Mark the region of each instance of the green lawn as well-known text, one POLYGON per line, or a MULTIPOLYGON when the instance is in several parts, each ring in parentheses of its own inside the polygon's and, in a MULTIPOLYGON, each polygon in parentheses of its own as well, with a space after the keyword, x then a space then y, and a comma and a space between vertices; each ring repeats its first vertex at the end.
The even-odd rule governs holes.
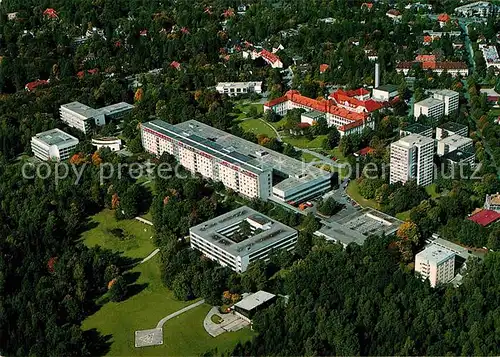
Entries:
POLYGON ((280 130, 282 130, 282 127, 286 124, 286 120, 283 116, 283 118, 277 122, 270 123, 271 125, 279 131, 280 130))
POLYGON ((143 258, 150 254, 156 247, 154 246, 151 238, 154 234, 154 228, 136 220, 127 220, 117 221, 114 216, 114 211, 106 209, 91 217, 90 225, 95 227, 83 233, 82 237, 84 242, 87 246, 93 246, 98 245, 116 251, 123 252, 124 256, 135 258, 143 258), (111 230, 116 228, 122 229, 127 238, 122 240, 111 233, 111 230))
POLYGON ((326 171, 331 172, 337 172, 341 178, 343 178, 347 176, 347 168, 341 168, 327 164, 317 164, 319 165, 314 165, 326 171))
POLYGON ((431 184, 427 186, 426 185, 425 189, 428 194, 434 199, 440 196, 440 194, 436 192, 436 189, 437 185, 435 184, 431 184))
POLYGON ((306 152, 302 152, 302 159, 305 163, 306 162, 318 161, 319 159, 315 156, 311 154, 306 152))
POLYGON ((166 322, 164 326, 164 344, 160 346, 138 348, 134 347, 134 330, 155 328, 160 319, 192 303, 179 301, 174 298, 172 293, 162 284, 158 261, 160 257, 156 256, 147 262, 136 267, 130 271, 141 274, 135 284, 146 286, 141 292, 119 303, 108 302, 98 311, 84 321, 82 326, 84 330, 95 328, 104 335, 111 335, 109 356, 194 356, 216 347, 220 352, 231 348, 240 340, 246 340, 251 338, 253 334, 248 328, 234 333, 226 333, 218 337, 214 338, 207 334, 203 327, 203 319, 212 306, 204 304, 166 322))
POLYGON ((492 108, 489 112, 488 114, 492 116, 499 116, 500 114, 500 108, 492 108))
POLYGON ((326 137, 326 135, 320 135, 311 140, 306 139, 308 138, 302 137, 297 137, 299 138, 291 137, 283 137, 283 141, 297 147, 302 148, 314 149, 315 148, 321 148, 322 146, 323 141, 326 137))
POLYGON ((237 114, 236 119, 240 119, 239 120, 247 118, 248 116, 249 111, 251 107, 256 107, 257 109, 257 113, 260 115, 264 114, 263 113, 263 104, 252 103, 244 101, 239 101, 235 106, 235 108, 239 110, 240 112, 241 113, 237 114))
POLYGON ((331 155, 336 157, 337 159, 337 161, 342 162, 346 161, 346 159, 339 148, 340 147, 337 147, 332 150, 328 151, 332 154, 331 155))
POLYGON ((249 119, 242 121, 239 125, 241 126, 243 130, 254 133, 256 135, 262 134, 266 135, 270 138, 275 138, 276 134, 274 130, 267 124, 263 121, 259 119, 249 119))
POLYGON ((405 221, 409 219, 410 217, 410 210, 396 214, 396 218, 401 219, 399 220, 405 221))
POLYGON ((373 200, 368 200, 362 197, 360 193, 359 192, 358 184, 355 180, 351 180, 347 188, 347 192, 350 197, 363 207, 370 207, 375 209, 380 210, 380 205, 376 202, 373 200))

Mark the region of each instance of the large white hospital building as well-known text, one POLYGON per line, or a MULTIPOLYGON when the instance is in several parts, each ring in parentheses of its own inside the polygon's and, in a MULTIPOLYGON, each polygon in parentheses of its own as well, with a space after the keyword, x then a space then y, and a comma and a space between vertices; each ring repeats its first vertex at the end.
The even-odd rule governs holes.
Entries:
POLYGON ((160 120, 154 120, 141 125, 142 144, 145 150, 158 156, 165 152, 175 156, 181 165, 191 172, 201 174, 203 177, 222 182, 225 186, 249 198, 260 198, 265 200, 269 198, 283 202, 300 202, 328 191, 331 187, 331 174, 312 165, 308 165, 302 162, 194 120, 184 122, 175 126, 160 120))

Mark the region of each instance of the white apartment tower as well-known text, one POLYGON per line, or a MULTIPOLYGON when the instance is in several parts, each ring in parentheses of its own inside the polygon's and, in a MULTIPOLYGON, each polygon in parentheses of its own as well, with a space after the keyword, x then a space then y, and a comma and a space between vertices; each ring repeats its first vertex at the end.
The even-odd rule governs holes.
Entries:
POLYGON ((450 115, 450 113, 454 113, 458 110, 459 102, 459 93, 448 89, 442 89, 444 90, 439 90, 434 92, 433 94, 433 98, 436 99, 440 100, 445 103, 444 104, 444 115, 450 115))
POLYGON ((434 140, 430 138, 417 134, 411 134, 391 144, 390 163, 390 184, 400 182, 404 183, 409 180, 416 179, 418 185, 426 186, 432 183, 433 179, 433 164, 434 140))
POLYGON ((68 159, 71 151, 78 145, 79 141, 78 139, 68 134, 58 128, 39 133, 32 137, 31 142, 31 148, 35 156, 40 159, 45 161, 48 160, 53 160, 58 161, 68 159))
POLYGON ((436 287, 437 285, 447 283, 454 278, 455 258, 455 253, 450 250, 435 244, 431 244, 415 256, 415 272, 419 273, 424 281, 428 279, 432 287, 436 287))
POLYGON ((414 104, 414 117, 418 120, 420 116, 424 115, 430 119, 436 120, 443 116, 445 109, 445 105, 443 101, 431 97, 423 100, 414 104))

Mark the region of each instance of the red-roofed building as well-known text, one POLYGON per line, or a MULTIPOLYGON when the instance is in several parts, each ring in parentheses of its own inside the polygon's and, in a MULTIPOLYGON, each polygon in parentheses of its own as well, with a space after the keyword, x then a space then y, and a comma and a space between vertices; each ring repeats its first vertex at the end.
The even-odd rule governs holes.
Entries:
POLYGON ((402 15, 401 14, 398 10, 394 9, 390 9, 390 10, 386 12, 386 16, 390 17, 389 18, 393 19, 394 22, 398 22, 402 19, 402 15))
POLYGON ((43 13, 44 16, 51 19, 58 19, 59 17, 57 12, 52 8, 47 8, 43 13))
POLYGON ((399 73, 403 73, 407 75, 412 67, 417 64, 422 68, 428 70, 433 70, 431 71, 437 74, 440 74, 445 71, 453 76, 461 75, 464 76, 468 76, 469 72, 467 64, 463 62, 441 61, 437 61, 433 60, 429 61, 425 61, 422 59, 433 58, 428 56, 435 56, 433 55, 419 55, 415 61, 407 62, 399 62, 396 67, 396 71, 399 73))
POLYGON ((275 54, 264 49, 258 54, 266 61, 266 63, 270 64, 272 68, 283 68, 283 64, 279 57, 275 54))
POLYGON ((234 9, 230 8, 226 9, 223 13, 223 16, 226 18, 235 16, 234 15, 234 9))
POLYGON ((369 10, 371 10, 373 6, 373 3, 362 3, 361 7, 362 9, 365 8, 369 10))
POLYGON ((321 64, 319 67, 320 73, 324 73, 329 69, 329 65, 327 64, 321 64))
POLYGON ((440 27, 444 27, 451 19, 449 15, 445 13, 438 15, 438 21, 440 25, 440 27))
POLYGON ((148 30, 144 29, 145 30, 141 30, 139 34, 140 36, 144 37, 148 35, 148 30))
POLYGON ((204 13, 206 13, 210 15, 212 14, 211 7, 207 7, 204 9, 204 13))
POLYGON ((176 61, 172 61, 170 65, 170 67, 171 67, 177 70, 181 70, 181 65, 180 63, 176 61))
POLYGON ((372 112, 377 110, 383 107, 383 104, 370 99, 370 92, 363 88, 359 88, 359 89, 347 91, 340 89, 330 94, 329 98, 333 99, 338 107, 342 107, 350 111, 359 113, 364 112, 372 112))
POLYGON ((186 27, 182 27, 181 30, 182 33, 188 35, 186 34, 190 34, 190 32, 188 28, 186 27))
POLYGON ((500 213, 492 210, 483 209, 478 212, 468 217, 468 219, 484 227, 485 227, 496 221, 500 219, 500 213))
POLYGON ((436 55, 417 55, 415 59, 416 62, 436 62, 436 55))
POLYGON ((432 43, 433 40, 431 36, 427 35, 423 37, 423 44, 428 45, 431 43, 432 43))
POLYGON ((362 149, 355 153, 354 152, 354 156, 366 156, 374 152, 374 149, 370 147, 366 147, 362 149))
POLYGON ((25 85, 25 91, 26 89, 29 93, 30 92, 37 88, 37 87, 49 84, 49 80, 35 80, 37 81, 30 82, 25 85))
POLYGON ((299 91, 294 90, 290 90, 283 96, 270 101, 264 104, 264 111, 271 110, 280 115, 284 115, 289 110, 296 108, 301 108, 310 111, 316 111, 325 114, 328 125, 337 127, 341 135, 356 133, 360 133, 366 126, 373 127, 374 123, 371 119, 368 113, 351 111, 337 105, 334 100, 328 99, 316 100, 301 95, 299 91))

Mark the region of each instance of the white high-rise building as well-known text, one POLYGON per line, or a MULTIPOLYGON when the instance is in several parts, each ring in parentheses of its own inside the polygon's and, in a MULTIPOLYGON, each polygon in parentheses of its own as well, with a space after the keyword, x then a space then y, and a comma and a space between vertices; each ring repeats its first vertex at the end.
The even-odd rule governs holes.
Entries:
POLYGON ((78 145, 79 141, 78 139, 68 134, 58 128, 39 133, 32 137, 31 142, 31 148, 35 156, 40 159, 45 161, 48 160, 54 160, 58 161, 68 159, 71 151, 78 145))
POLYGON ((447 248, 434 244, 431 244, 422 251, 415 255, 415 272, 418 272, 424 280, 428 279, 432 287, 436 287, 437 285, 446 283, 450 281, 454 278, 455 258, 455 253, 447 248))
POLYGON ((417 134, 410 134, 391 144, 390 163, 390 184, 400 182, 404 183, 409 180, 416 179, 418 185, 428 185, 432 183, 433 179, 433 166, 434 140, 430 138, 417 134))
POLYGON ((450 115, 450 113, 454 113, 458 110, 459 102, 459 93, 452 90, 446 89, 441 89, 443 90, 434 91, 433 94, 433 98, 436 99, 440 100, 445 103, 444 104, 444 115, 450 115))
POLYGON ((414 117, 418 120, 421 115, 425 115, 430 119, 436 120, 443 116, 445 111, 445 104, 443 101, 431 97, 423 100, 414 104, 414 117))
POLYGON ((460 135, 456 134, 449 136, 442 139, 437 142, 437 153, 440 157, 453 151, 460 150, 466 152, 473 152, 473 140, 467 137, 464 137, 460 135))

